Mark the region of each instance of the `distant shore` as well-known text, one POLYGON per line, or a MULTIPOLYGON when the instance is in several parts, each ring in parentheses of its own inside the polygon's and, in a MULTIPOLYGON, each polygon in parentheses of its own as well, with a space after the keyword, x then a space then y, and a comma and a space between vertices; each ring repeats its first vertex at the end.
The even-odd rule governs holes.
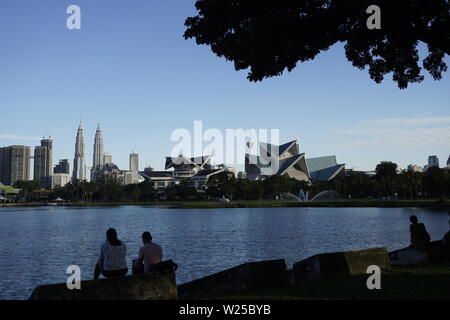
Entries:
POLYGON ((143 202, 86 202, 68 203, 53 205, 38 203, 14 204, 0 204, 0 208, 29 207, 40 207, 44 206, 55 207, 89 207, 102 206, 106 207, 127 206, 135 205, 138 206, 148 206, 163 207, 171 209, 203 209, 226 208, 268 208, 291 207, 377 207, 386 208, 409 207, 429 208, 450 209, 450 200, 404 200, 392 201, 372 199, 346 199, 344 200, 328 200, 308 202, 303 202, 288 200, 240 200, 227 203, 215 201, 199 201, 143 202))

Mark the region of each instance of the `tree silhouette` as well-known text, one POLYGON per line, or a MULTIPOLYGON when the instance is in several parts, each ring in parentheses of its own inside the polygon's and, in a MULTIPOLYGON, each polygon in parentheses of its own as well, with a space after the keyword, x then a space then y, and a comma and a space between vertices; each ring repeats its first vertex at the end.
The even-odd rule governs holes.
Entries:
POLYGON ((243 0, 197 0, 196 5, 198 15, 186 19, 185 39, 194 38, 198 44, 208 45, 215 54, 233 62, 236 70, 250 69, 248 76, 249 81, 260 81, 266 78, 280 75, 286 70, 290 71, 296 67, 298 63, 314 59, 319 53, 327 50, 335 44, 340 42, 345 44, 346 57, 356 68, 368 70, 370 77, 379 84, 387 74, 392 73, 393 79, 401 89, 407 88, 408 84, 423 81, 422 67, 428 71, 435 80, 440 80, 447 67, 443 59, 446 54, 450 54, 450 27, 449 18, 450 0, 285 0, 275 1, 261 0, 257 1, 243 0), (366 11, 370 5, 378 5, 381 9, 381 29, 369 30, 367 26, 367 20, 370 16, 366 11), (424 59, 420 68, 417 46, 420 40, 428 45, 428 55, 424 59))

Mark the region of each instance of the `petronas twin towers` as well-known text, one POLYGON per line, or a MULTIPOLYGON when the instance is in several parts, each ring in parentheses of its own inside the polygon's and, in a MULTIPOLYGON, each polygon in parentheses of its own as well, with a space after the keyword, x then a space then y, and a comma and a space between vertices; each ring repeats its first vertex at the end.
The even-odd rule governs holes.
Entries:
POLYGON ((80 123, 77 134, 75 148, 75 152, 74 165, 72 179, 73 181, 80 180, 86 180, 86 173, 85 160, 84 145, 83 128, 81 123, 80 123))
MULTIPOLYGON (((85 158, 84 145, 83 128, 81 123, 80 123, 77 134, 75 148, 75 153, 73 174, 72 179, 73 181, 80 180, 87 180, 86 171, 85 158)), ((94 146, 93 165, 91 175, 91 180, 95 180, 96 174, 98 172, 103 168, 104 162, 104 156, 103 139, 101 130, 99 124, 95 135, 94 146)))
POLYGON ((96 172, 102 169, 104 164, 104 154, 103 139, 101 130, 99 125, 98 125, 95 136, 94 144, 93 163, 92 172, 96 172))

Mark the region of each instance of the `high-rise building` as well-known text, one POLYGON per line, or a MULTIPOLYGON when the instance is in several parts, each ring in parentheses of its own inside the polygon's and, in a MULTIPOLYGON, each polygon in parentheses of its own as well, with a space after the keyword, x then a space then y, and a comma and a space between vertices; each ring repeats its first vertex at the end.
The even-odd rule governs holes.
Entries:
POLYGON ((51 188, 54 189, 58 188, 63 187, 70 182, 70 174, 62 173, 56 173, 52 175, 52 183, 51 188))
POLYGON ((104 164, 114 163, 112 161, 112 155, 108 153, 105 153, 104 156, 104 164))
POLYGON ((447 162, 447 168, 450 169, 450 155, 447 162))
POLYGON ((51 177, 53 169, 52 161, 53 147, 52 148, 53 142, 51 139, 42 139, 41 142, 41 146, 36 146, 34 152, 34 180, 38 182, 40 187, 46 189, 51 187, 51 177))
POLYGON ((19 146, 15 145, 15 146, 0 148, 0 182, 5 185, 12 185, 16 182, 20 180, 24 180, 26 181, 30 179, 30 146, 19 146))
POLYGON ((69 160, 67 159, 61 159, 63 160, 59 160, 59 164, 55 166, 53 173, 56 174, 70 174, 70 167, 69 160))
POLYGON ((95 181, 96 179, 96 174, 103 168, 104 162, 104 152, 102 132, 101 133, 100 125, 98 125, 96 132, 94 141, 93 160, 93 164, 91 172, 91 181, 95 181))
POLYGON ((134 172, 138 172, 139 170, 139 155, 135 153, 131 153, 130 155, 129 166, 129 171, 134 172))
POLYGON ((428 168, 435 167, 439 167, 439 158, 435 155, 431 156, 429 156, 428 161, 428 168))
POLYGON ((72 179, 75 181, 76 180, 85 180, 86 178, 85 158, 84 147, 83 127, 80 123, 77 133, 75 148, 74 166, 73 171, 72 179))

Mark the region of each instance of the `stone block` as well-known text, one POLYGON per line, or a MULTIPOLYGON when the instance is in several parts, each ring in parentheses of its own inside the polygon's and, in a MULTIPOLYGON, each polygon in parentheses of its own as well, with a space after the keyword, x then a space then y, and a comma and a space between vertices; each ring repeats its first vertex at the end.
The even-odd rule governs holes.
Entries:
POLYGON ((390 268, 388 253, 387 248, 374 248, 370 249, 344 252, 321 254, 313 256, 305 260, 295 263, 293 267, 293 271, 295 283, 299 283, 306 280, 314 280, 326 277, 339 276, 345 276, 361 274, 366 274, 368 266, 376 265, 385 270, 390 268))
POLYGON ((185 284, 179 286, 178 289, 180 299, 196 299, 224 295, 248 289, 259 289, 280 287, 288 285, 288 277, 285 260, 273 260, 267 261, 247 263, 185 284))
POLYGON ((156 272, 133 276, 116 279, 81 281, 81 290, 69 290, 66 284, 45 285, 37 287, 31 295, 30 300, 172 300, 178 298, 176 282, 176 277, 174 273, 164 273, 156 272))

